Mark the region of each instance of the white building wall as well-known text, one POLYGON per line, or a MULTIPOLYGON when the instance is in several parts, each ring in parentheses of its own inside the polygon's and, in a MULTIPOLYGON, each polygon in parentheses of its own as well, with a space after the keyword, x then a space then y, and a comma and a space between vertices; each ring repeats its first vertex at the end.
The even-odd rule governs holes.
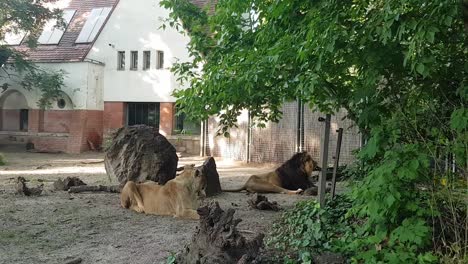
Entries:
MULTIPOLYGON (((63 109, 58 108, 56 101, 52 103, 52 110, 69 110, 73 109, 86 110, 103 110, 102 94, 103 70, 103 66, 88 62, 74 62, 72 63, 37 63, 36 66, 45 69, 57 71, 62 69, 65 73, 64 78, 64 85, 62 89, 65 94, 64 98, 66 101, 66 107, 63 109)), ((39 109, 37 103, 41 96, 41 92, 36 89, 30 91, 23 89, 19 83, 12 80, 7 80, 10 85, 9 89, 16 90, 25 96, 29 109, 39 109)))
POLYGON ((186 48, 189 38, 168 27, 164 30, 160 27, 164 19, 168 17, 169 11, 159 6, 159 0, 120 0, 94 45, 87 58, 105 63, 104 74, 104 101, 147 102, 174 102, 175 100, 171 95, 172 91, 178 87, 174 76, 169 69, 176 58, 187 62, 189 58, 186 48), (117 70, 117 51, 126 51, 125 71, 117 70), (143 61, 143 54, 146 50, 151 51, 151 65, 150 70, 142 71, 143 61), (138 70, 134 71, 130 70, 130 51, 138 51, 138 70), (165 69, 156 69, 157 50, 164 51, 165 69))

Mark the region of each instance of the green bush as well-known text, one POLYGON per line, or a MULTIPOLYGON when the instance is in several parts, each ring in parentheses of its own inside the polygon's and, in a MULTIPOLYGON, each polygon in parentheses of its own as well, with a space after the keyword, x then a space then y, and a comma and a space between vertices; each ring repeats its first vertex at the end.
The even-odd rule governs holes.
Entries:
POLYGON ((325 251, 338 252, 347 255, 346 249, 346 245, 353 236, 354 228, 353 219, 346 216, 351 206, 351 201, 347 195, 337 195, 334 200, 328 200, 324 208, 320 208, 319 204, 314 200, 303 201, 296 204, 294 208, 284 213, 280 219, 274 224, 271 232, 266 240, 267 247, 281 253, 281 256, 285 256, 283 259, 285 263, 295 263, 295 261, 299 261, 303 263, 310 263, 312 256, 325 251))

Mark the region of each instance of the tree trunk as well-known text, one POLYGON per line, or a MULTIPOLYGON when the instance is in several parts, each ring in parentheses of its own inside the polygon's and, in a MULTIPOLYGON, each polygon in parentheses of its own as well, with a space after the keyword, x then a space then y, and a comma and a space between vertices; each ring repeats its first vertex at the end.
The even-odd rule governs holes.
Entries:
POLYGON ((205 175, 207 184, 205 191, 207 197, 213 196, 222 192, 221 186, 220 183, 219 176, 214 158, 210 157, 200 166, 204 175, 205 175))

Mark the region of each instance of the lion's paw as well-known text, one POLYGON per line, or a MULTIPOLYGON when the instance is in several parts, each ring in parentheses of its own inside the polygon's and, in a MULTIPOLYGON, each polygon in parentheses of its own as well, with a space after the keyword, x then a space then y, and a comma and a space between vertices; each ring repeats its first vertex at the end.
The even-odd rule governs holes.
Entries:
POLYGON ((134 210, 139 213, 144 213, 144 209, 140 207, 135 207, 135 209, 134 210))

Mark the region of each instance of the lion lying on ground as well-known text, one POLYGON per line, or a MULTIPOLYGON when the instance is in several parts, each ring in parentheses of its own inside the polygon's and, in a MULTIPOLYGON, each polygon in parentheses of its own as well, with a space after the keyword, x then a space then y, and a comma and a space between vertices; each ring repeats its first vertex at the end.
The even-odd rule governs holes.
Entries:
POLYGON ((194 219, 200 219, 196 210, 198 207, 198 198, 206 196, 204 191, 206 184, 206 180, 201 170, 192 165, 185 166, 183 172, 168 182, 163 186, 151 181, 139 184, 132 181, 127 182, 121 192, 121 206, 141 213, 160 215, 171 215, 175 217, 194 219))
POLYGON ((257 175, 252 175, 241 188, 230 190, 223 190, 229 192, 238 192, 244 190, 249 192, 266 193, 300 194, 306 189, 314 185, 309 182, 308 178, 317 165, 315 161, 312 159, 311 155, 306 152, 300 152, 302 153, 297 153, 289 160, 274 171, 257 175))

